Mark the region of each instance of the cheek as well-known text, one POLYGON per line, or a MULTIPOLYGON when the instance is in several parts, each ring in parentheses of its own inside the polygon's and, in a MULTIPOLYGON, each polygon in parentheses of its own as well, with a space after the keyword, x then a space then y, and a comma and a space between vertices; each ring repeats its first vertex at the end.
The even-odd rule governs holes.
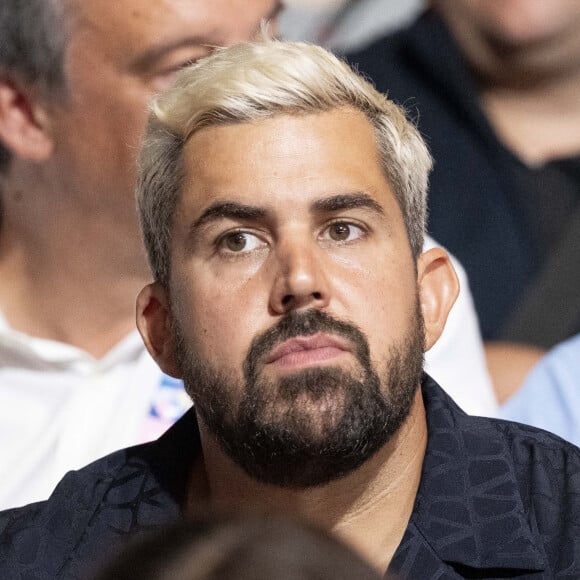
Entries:
POLYGON ((88 119, 94 130, 101 129, 101 133, 98 137, 111 149, 125 150, 131 158, 136 158, 145 132, 148 114, 148 106, 152 98, 153 94, 140 80, 118 75, 109 74, 99 83, 93 78, 86 82, 84 86, 86 93, 83 99, 79 101, 79 107, 83 116, 88 119))
POLYGON ((346 303, 344 308, 346 316, 361 328, 368 338, 373 359, 383 359, 390 346, 406 337, 415 314, 417 290, 415 273, 411 265, 397 261, 389 263, 385 261, 375 261, 375 265, 372 269, 355 272, 343 286, 341 293, 346 303))
POLYGON ((259 331, 260 325, 264 325, 264 319, 267 307, 260 293, 254 289, 253 279, 242 279, 235 282, 210 283, 201 278, 194 283, 190 281, 189 290, 183 302, 191 305, 189 316, 185 311, 180 313, 182 320, 189 319, 189 331, 203 353, 207 356, 216 356, 236 359, 245 357, 252 339, 259 331))

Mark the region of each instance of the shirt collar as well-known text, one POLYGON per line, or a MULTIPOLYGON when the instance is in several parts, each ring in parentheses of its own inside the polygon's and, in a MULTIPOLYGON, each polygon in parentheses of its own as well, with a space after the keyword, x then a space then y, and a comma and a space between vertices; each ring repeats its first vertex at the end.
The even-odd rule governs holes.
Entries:
POLYGON ((415 526, 424 540, 441 561, 474 569, 506 569, 543 570, 546 566, 542 551, 538 548, 540 540, 531 528, 521 497, 507 440, 496 422, 483 418, 467 416, 430 377, 426 376, 422 386, 428 426, 428 442, 423 466, 422 477, 410 524, 415 526))
POLYGON ((9 324, 1 310, 0 313, 0 366, 21 368, 29 370, 50 371, 59 370, 90 374, 97 371, 105 372, 120 364, 138 361, 142 356, 146 355, 143 342, 137 330, 133 330, 108 352, 104 357, 97 359, 80 348, 58 341, 36 337, 13 329, 9 324))
MULTIPOLYGON (((539 571, 546 569, 545 559, 540 548, 541 542, 530 526, 520 493, 508 444, 496 420, 467 416, 429 376, 425 375, 422 388, 428 427, 428 440, 420 485, 409 525, 439 560, 452 565, 472 569, 512 569, 539 571)), ((152 446, 143 446, 136 449, 147 450, 149 468, 164 498, 156 498, 156 506, 163 505, 171 512, 177 513, 184 501, 189 469, 201 449, 195 412, 192 408, 163 436, 152 446)))

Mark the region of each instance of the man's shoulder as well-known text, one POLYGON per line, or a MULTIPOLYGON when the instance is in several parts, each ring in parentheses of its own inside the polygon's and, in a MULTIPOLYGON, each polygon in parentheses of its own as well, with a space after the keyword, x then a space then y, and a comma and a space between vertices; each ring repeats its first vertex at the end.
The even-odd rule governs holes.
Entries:
POLYGON ((441 561, 450 562, 474 569, 506 568, 534 570, 545 570, 555 576, 564 572, 571 577, 580 577, 580 559, 574 557, 580 547, 580 449, 556 436, 540 429, 504 420, 470 416, 461 411, 437 385, 428 380, 422 386, 427 415, 429 437, 419 494, 413 521, 441 561))
POLYGON ((580 533, 580 449, 569 442, 552 433, 533 427, 517 423, 513 423, 497 420, 499 424, 498 428, 502 430, 508 443, 518 479, 523 487, 535 497, 540 499, 545 495, 552 498, 558 497, 564 501, 558 504, 550 505, 542 501, 542 505, 552 511, 562 509, 564 514, 572 501, 577 507, 575 511, 577 533, 580 533))
MULTIPOLYGON (((507 472, 511 467, 528 521, 537 538, 537 544, 542 546, 545 560, 554 576, 565 573, 572 577, 580 577, 580 449, 556 435, 535 427, 498 419, 487 419, 503 441, 508 452, 507 456, 498 455, 498 460, 505 463, 507 472)), ((493 488, 498 488, 503 482, 495 481, 486 492, 489 501, 493 501, 493 488)), ((511 474, 504 472, 505 481, 511 474)), ((491 483, 491 477, 486 480, 491 483)))
POLYGON ((182 437, 190 435, 191 421, 186 417, 156 442, 136 446, 113 453, 77 471, 70 472, 61 480, 48 500, 0 513, 0 577, 24 577, 32 579, 65 578, 84 578, 107 554, 111 554, 123 544, 129 536, 141 530, 166 524, 179 517, 179 508, 185 488, 186 474, 196 447, 190 437, 191 449, 183 444, 182 437))
MULTIPOLYGON (((580 470, 580 448, 565 440, 555 434, 540 428, 525 424, 503 419, 462 415, 457 418, 457 426, 462 433, 473 432, 478 438, 483 437, 492 445, 496 442, 503 444, 504 451, 515 465, 524 467, 533 469, 542 468, 541 461, 545 459, 553 466, 559 463, 565 464, 568 471, 572 469, 580 470)), ((472 447, 475 455, 478 451, 477 444, 472 447)), ((575 482, 580 487, 580 479, 575 482)))
POLYGON ((424 391, 427 400, 430 440, 429 447, 433 452, 453 455, 455 464, 463 463, 467 476, 477 478, 476 472, 481 471, 480 477, 493 479, 494 465, 499 469, 500 464, 505 477, 514 476, 525 500, 530 492, 540 493, 549 489, 575 491, 580 506, 580 448, 552 433, 536 427, 502 419, 472 416, 461 411, 449 397, 434 382, 427 382, 424 391))
POLYGON ((72 553, 90 524, 91 520, 102 505, 114 481, 120 477, 127 460, 126 451, 120 451, 95 462, 83 469, 66 474, 49 498, 45 501, 0 512, 0 576, 7 573, 10 577, 57 578, 65 563, 67 555, 72 553))

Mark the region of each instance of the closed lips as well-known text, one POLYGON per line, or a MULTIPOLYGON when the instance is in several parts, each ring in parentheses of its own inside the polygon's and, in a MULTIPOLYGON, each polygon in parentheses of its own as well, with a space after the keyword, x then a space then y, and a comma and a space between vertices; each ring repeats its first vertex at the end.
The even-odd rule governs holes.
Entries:
POLYGON ((273 349, 267 358, 266 363, 271 363, 294 353, 298 353, 304 351, 308 351, 320 349, 331 349, 343 351, 352 351, 348 342, 335 336, 320 334, 306 337, 305 336, 295 337, 285 341, 273 349))

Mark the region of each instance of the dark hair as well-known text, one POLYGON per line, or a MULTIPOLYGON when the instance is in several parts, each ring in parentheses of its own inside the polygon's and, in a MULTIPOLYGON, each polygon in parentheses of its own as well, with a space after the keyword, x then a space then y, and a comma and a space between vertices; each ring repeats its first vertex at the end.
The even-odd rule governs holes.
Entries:
POLYGON ((353 580, 379 580, 379 574, 350 549, 320 529, 282 516, 239 515, 227 517, 209 517, 183 522, 161 530, 136 542, 123 552, 98 575, 97 580, 203 580, 353 580))
MULTIPOLYGON (((0 76, 13 82, 22 83, 33 87, 45 98, 61 94, 65 88, 64 59, 67 35, 65 29, 64 0, 0 0, 0 76)), ((5 172, 11 159, 11 154, 0 142, 0 172, 5 172)))

